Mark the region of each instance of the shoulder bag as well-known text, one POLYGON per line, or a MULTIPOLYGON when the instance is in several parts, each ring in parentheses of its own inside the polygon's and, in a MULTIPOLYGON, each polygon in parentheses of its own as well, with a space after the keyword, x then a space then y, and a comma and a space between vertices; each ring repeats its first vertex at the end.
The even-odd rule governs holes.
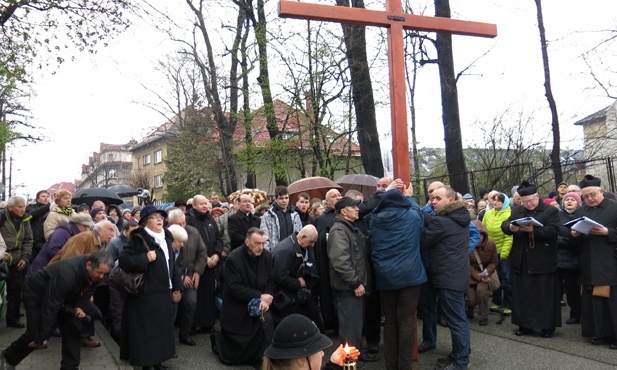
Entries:
MULTIPOLYGON (((109 277, 109 281, 117 287, 124 292, 128 294, 137 294, 143 285, 144 281, 144 272, 127 272, 125 271, 117 265, 110 271, 109 277)), ((150 249, 144 240, 144 245, 147 250, 150 251, 150 249)))
MULTIPOLYGON (((500 288, 500 281, 498 275, 496 271, 495 271, 489 276, 489 280, 488 284, 490 292, 494 292, 496 290, 500 288)), ((478 253, 476 249, 474 249, 473 252, 475 256, 479 266, 482 271, 484 271, 484 268, 478 253)))

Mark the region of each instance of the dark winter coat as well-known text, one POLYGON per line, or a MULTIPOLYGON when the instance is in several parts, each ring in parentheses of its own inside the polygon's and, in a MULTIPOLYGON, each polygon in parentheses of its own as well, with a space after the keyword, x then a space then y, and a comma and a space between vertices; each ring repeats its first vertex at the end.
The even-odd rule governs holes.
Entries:
POLYGON ((371 240, 371 258, 375 272, 377 290, 381 291, 396 290, 421 284, 427 281, 426 273, 420 257, 420 240, 423 228, 424 215, 414 198, 405 196, 397 189, 386 192, 371 218, 369 233, 371 240))
POLYGON ((201 213, 194 209, 187 212, 186 223, 196 228, 199 232, 206 246, 208 257, 210 257, 217 253, 220 259, 223 249, 223 239, 216 222, 213 218, 210 213, 201 213))
POLYGON ((344 291, 353 291, 361 285, 363 285, 367 295, 370 295, 372 289, 371 274, 371 269, 369 261, 368 236, 364 235, 353 223, 337 215, 334 224, 330 229, 327 244, 327 251, 330 264, 330 284, 333 290, 344 291))
POLYGON ((272 276, 272 256, 265 248, 261 255, 256 257, 250 254, 247 246, 243 245, 230 253, 225 262, 224 277, 223 303, 220 321, 221 329, 234 334, 249 336, 254 332, 255 325, 261 325, 260 317, 250 317, 248 310, 248 303, 253 299, 259 299, 262 293, 274 295, 274 284, 272 276))
POLYGON ((32 218, 30 222, 33 235, 33 252, 35 249, 37 254, 45 243, 45 239, 43 227, 46 217, 49 212, 50 208, 50 203, 46 204, 35 203, 30 205, 26 208, 26 212, 32 216, 32 218))
POLYGON ((178 268, 174 261, 174 254, 172 246, 173 238, 170 232, 165 229, 165 237, 167 245, 169 259, 165 259, 165 255, 159 246, 142 226, 132 231, 128 241, 118 260, 120 267, 128 272, 144 272, 144 283, 140 291, 136 294, 126 294, 123 311, 122 321, 121 358, 129 358, 132 365, 137 366, 146 366, 160 363, 173 357, 175 353, 175 342, 172 318, 172 299, 171 292, 183 289, 178 268), (143 244, 147 244, 150 250, 155 250, 157 258, 149 264, 147 256, 148 248, 143 244), (170 275, 172 284, 172 289, 170 289, 170 275))
POLYGON ((6 253, 10 254, 9 263, 12 266, 16 266, 22 259, 29 262, 33 244, 33 237, 30 222, 31 216, 26 213, 23 217, 19 218, 15 221, 12 216, 12 214, 7 207, 3 210, 1 210, 2 214, 0 216, 3 220, 0 220, 0 233, 6 245, 6 253))
POLYGON ((586 216, 608 228, 608 236, 594 235, 582 235, 577 238, 580 246, 581 283, 584 285, 617 285, 617 256, 615 255, 617 246, 617 203, 606 198, 596 207, 591 207, 587 205, 578 208, 575 212, 576 217, 586 216))
POLYGON ((469 261, 469 232, 470 218, 466 201, 456 201, 447 204, 437 210, 437 216, 429 219, 421 240, 424 248, 427 248, 430 262, 430 275, 435 288, 459 291, 466 291, 468 287, 470 266, 469 261))
POLYGON ((557 240, 559 233, 561 222, 559 214, 559 210, 552 206, 539 202, 537 207, 532 212, 523 207, 518 207, 512 210, 511 217, 502 224, 502 230, 509 235, 513 235, 513 244, 509 259, 510 259, 511 269, 513 273, 523 273, 522 269, 523 265, 523 257, 524 255, 528 274, 543 274, 556 272, 557 262, 557 240), (515 233, 509 230, 510 221, 526 217, 532 217, 544 225, 543 227, 533 226, 533 241, 531 238, 531 234, 520 231, 515 233))
POLYGON ((195 272, 201 275, 203 274, 207 260, 207 252, 206 247, 197 229, 187 224, 185 228, 188 235, 188 239, 183 248, 181 249, 179 258, 181 261, 183 268, 182 274, 190 277, 195 272))
POLYGON ((273 262, 273 279, 277 292, 282 291, 292 300, 296 299, 298 290, 302 288, 298 278, 304 276, 304 271, 300 271, 303 266, 304 260, 307 255, 307 251, 300 246, 297 239, 297 235, 292 235, 276 245, 272 254, 273 262))
POLYGON ((260 228, 260 220, 259 216, 249 213, 248 215, 241 211, 239 211, 228 217, 228 232, 230 240, 230 246, 231 250, 233 250, 242 245, 243 245, 246 239, 247 233, 250 228, 255 227, 260 228))
POLYGON ((75 308, 78 302, 91 296, 96 284, 90 285, 89 276, 85 265, 89 255, 82 255, 63 260, 53 265, 44 267, 35 272, 26 280, 22 293, 23 301, 26 307, 40 307, 39 323, 29 321, 37 318, 28 317, 28 330, 33 330, 32 334, 38 344, 48 339, 51 333, 56 326, 58 313, 63 304, 75 308))
POLYGON ((564 209, 562 208, 559 213, 560 217, 560 230, 558 238, 557 253, 558 253, 557 260, 557 267, 563 269, 580 270, 580 263, 579 259, 580 255, 580 246, 576 239, 571 235, 571 229, 563 225, 564 224, 576 218, 575 213, 569 213, 564 209))

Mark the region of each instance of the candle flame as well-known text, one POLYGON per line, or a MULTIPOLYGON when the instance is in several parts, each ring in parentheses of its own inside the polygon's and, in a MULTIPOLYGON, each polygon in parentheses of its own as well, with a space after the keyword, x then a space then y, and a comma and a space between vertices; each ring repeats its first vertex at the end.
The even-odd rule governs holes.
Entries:
POLYGON ((349 356, 350 352, 349 347, 347 342, 346 344, 345 342, 345 346, 343 348, 347 356, 348 354, 349 356))

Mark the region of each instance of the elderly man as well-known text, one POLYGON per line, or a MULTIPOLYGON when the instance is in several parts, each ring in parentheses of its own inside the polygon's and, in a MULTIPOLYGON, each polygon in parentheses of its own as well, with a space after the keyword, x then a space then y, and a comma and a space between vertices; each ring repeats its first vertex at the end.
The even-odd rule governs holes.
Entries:
POLYGON ((438 360, 438 367, 446 369, 466 369, 469 363, 470 343, 470 336, 465 309, 465 293, 469 286, 469 273, 470 269, 469 252, 469 232, 470 218, 465 200, 456 200, 456 194, 450 186, 443 186, 435 189, 432 194, 432 205, 438 216, 432 217, 428 213, 425 230, 421 240, 422 248, 428 251, 430 263, 429 268, 430 279, 435 290, 440 310, 451 333, 452 341, 452 350, 448 358, 438 360))
POLYGON ((116 229, 114 224, 109 221, 105 220, 97 223, 94 227, 93 231, 86 232, 75 235, 69 239, 61 250, 50 260, 49 265, 50 265, 62 259, 65 259, 73 256, 92 253, 102 249, 113 237, 116 229))
POLYGON ((216 266, 219 264, 223 250, 223 237, 219 230, 218 225, 210 213, 212 206, 209 200, 204 195, 195 195, 193 198, 193 207, 187 212, 186 223, 191 226, 196 227, 207 250, 207 255, 206 264, 203 274, 201 274, 199 284, 197 288, 197 306, 193 324, 195 328, 199 327, 202 332, 210 332, 216 320, 215 289, 216 266))
POLYGON ((206 263, 208 257, 206 247, 198 231, 195 227, 186 224, 186 218, 184 213, 180 208, 170 211, 167 218, 169 225, 178 225, 184 228, 188 235, 188 239, 181 251, 179 256, 182 266, 182 276, 184 288, 180 304, 180 315, 179 342, 191 346, 195 346, 196 342, 191 338, 190 333, 193 323, 197 306, 197 289, 199 288, 200 278, 204 271, 206 263))
POLYGON ((313 247, 317 239, 317 229, 312 225, 307 225, 301 229, 297 235, 292 235, 280 242, 272 253, 273 261, 273 277, 277 293, 286 295, 289 303, 283 307, 274 306, 277 323, 289 314, 299 313, 309 317, 323 331, 323 324, 316 304, 311 295, 311 291, 318 287, 319 283, 310 269, 311 264, 308 260, 308 250, 313 247))
MULTIPOLYGON (((86 313, 78 306, 81 302, 89 300, 95 287, 109 271, 112 263, 111 258, 105 251, 99 251, 92 254, 73 257, 61 261, 56 264, 40 269, 27 279, 23 292, 23 299, 26 310, 27 324, 26 332, 2 352, 0 368, 5 369, 13 368, 48 339, 56 323, 60 326, 62 334, 62 352, 61 369, 78 369, 80 362, 80 340, 76 322, 80 320, 86 321, 86 313)), ((52 364, 46 364, 51 368, 52 364)))
POLYGON ((605 198, 600 179, 587 174, 580 184, 582 196, 586 203, 575 211, 575 217, 585 216, 602 225, 593 227, 587 235, 572 231, 580 245, 581 282, 583 287, 581 299, 582 309, 582 335, 590 339, 591 343, 595 345, 608 344, 610 349, 617 349, 617 265, 616 261, 617 253, 617 207, 609 199, 605 198))
POLYGON ((272 274, 272 255, 264 248, 266 240, 265 233, 256 227, 248 230, 244 245, 232 251, 226 260, 224 272, 223 306, 220 321, 221 331, 210 337, 216 345, 213 349, 217 351, 222 361, 228 365, 251 364, 258 364, 261 360, 265 349, 271 341, 274 328, 272 317, 268 311, 273 301, 274 285, 272 274), (252 309, 248 310, 249 304, 252 309))
POLYGON ((261 219, 260 225, 260 229, 264 231, 267 239, 265 249, 272 252, 274 246, 284 239, 296 232, 299 232, 302 227, 302 223, 297 212, 292 209, 289 204, 289 194, 286 186, 279 186, 275 189, 274 202, 270 208, 265 212, 261 219))
POLYGON ((250 228, 255 227, 259 228, 261 222, 260 218, 252 213, 253 208, 252 197, 247 194, 241 194, 238 198, 239 207, 237 212, 228 217, 228 232, 230 240, 230 246, 232 251, 244 244, 247 232, 250 228))
POLYGON ((22 197, 14 196, 9 198, 6 208, 0 213, 0 233, 6 245, 6 251, 3 257, 9 267, 9 275, 6 281, 7 287, 7 301, 6 322, 8 327, 17 328, 23 328, 26 326, 19 321, 21 300, 21 293, 27 265, 29 261, 33 243, 33 236, 30 224, 30 216, 26 214, 26 200, 22 197))
MULTIPOLYGON (((330 264, 330 282, 336 304, 339 326, 339 336, 342 343, 346 343, 359 349, 362 348, 362 332, 364 320, 364 305, 365 295, 371 293, 372 287, 370 264, 368 257, 368 238, 353 224, 359 217, 358 205, 361 201, 343 197, 335 203, 336 214, 334 223, 330 230, 327 243, 327 251, 330 264)), ((361 351, 361 355, 357 360, 371 362, 377 361, 377 356, 361 351)))
POLYGON ((521 196, 522 206, 513 209, 510 218, 502 223, 502 231, 508 235, 513 235, 513 243, 509 258, 512 275, 512 323, 520 327, 515 333, 518 336, 531 334, 534 329, 540 329, 543 337, 548 338, 552 337, 556 327, 561 327, 561 308, 560 304, 561 294, 557 271, 557 243, 561 222, 558 209, 541 202, 536 186, 525 181, 516 190, 521 196), (532 217, 543 225, 521 224, 513 221, 527 217, 532 217))

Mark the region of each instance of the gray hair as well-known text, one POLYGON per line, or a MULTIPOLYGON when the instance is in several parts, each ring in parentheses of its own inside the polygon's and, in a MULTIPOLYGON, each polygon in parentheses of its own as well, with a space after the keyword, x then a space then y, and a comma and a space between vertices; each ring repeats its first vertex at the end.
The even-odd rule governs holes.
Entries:
POLYGON ((179 225, 174 224, 174 225, 169 226, 168 229, 172 235, 174 239, 174 241, 186 242, 188 239, 188 235, 185 229, 179 225))
POLYGON ((177 208, 168 213, 168 215, 167 219, 169 224, 179 224, 181 219, 186 217, 184 213, 181 209, 177 208))
POLYGON ((110 220, 105 219, 98 222, 94 225, 94 229, 97 230, 101 230, 104 226, 108 224, 114 224, 109 221, 110 220))
POLYGON ((12 207, 16 206, 17 203, 24 203, 25 205, 26 201, 25 198, 24 198, 20 196, 13 196, 9 198, 7 204, 8 207, 12 207))
POLYGON ((107 251, 103 250, 99 250, 89 255, 86 262, 90 262, 92 268, 97 268, 101 265, 105 265, 111 267, 112 267, 114 263, 113 258, 107 251))

